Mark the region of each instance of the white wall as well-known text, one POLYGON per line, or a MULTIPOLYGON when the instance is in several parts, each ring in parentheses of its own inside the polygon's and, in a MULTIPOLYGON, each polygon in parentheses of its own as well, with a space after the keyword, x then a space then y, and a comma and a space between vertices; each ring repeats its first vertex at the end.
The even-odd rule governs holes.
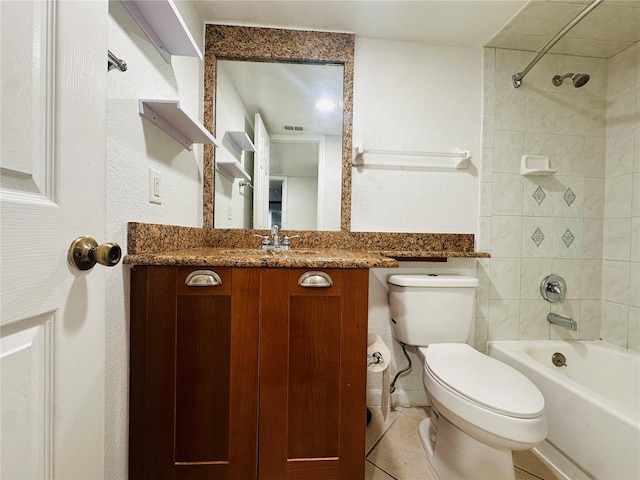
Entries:
MULTIPOLYGON (((357 38, 355 51, 353 144, 364 144, 364 149, 453 152, 456 147, 471 148, 474 154, 471 169, 459 171, 443 170, 353 168, 352 197, 352 231, 383 231, 457 233, 476 233, 478 228, 479 169, 481 152, 481 49, 357 38)), ((389 370, 392 377, 407 364, 400 345, 391 336, 386 277, 394 273, 426 273, 441 272, 476 275, 476 259, 451 259, 445 263, 403 262, 400 269, 375 269, 370 272, 369 307, 369 332, 377 332, 392 350, 393 360, 389 370)), ((427 400, 422 380, 422 367, 414 350, 409 349, 413 365, 411 371, 398 379, 391 403, 398 405, 425 405, 427 400)), ((368 374, 368 404, 380 404, 380 374, 368 374)))
MULTIPOLYGON (((106 240, 126 245, 126 224, 130 221, 196 226, 202 225, 202 147, 196 146, 193 152, 187 150, 162 131, 138 114, 138 99, 179 99, 185 108, 198 118, 202 119, 202 64, 198 58, 173 57, 171 64, 165 62, 119 1, 109 1, 108 43, 110 51, 127 62, 128 68, 126 72, 114 70, 108 73, 107 138, 107 236, 106 240), (157 168, 161 174, 162 205, 148 204, 148 167, 157 168)), ((105 478, 120 479, 127 478, 128 438, 128 269, 119 264, 107 272, 106 351, 105 478)), ((203 26, 192 2, 178 2, 177 5, 197 42, 202 46, 203 26)))
POLYGON ((474 153, 473 166, 467 170, 454 171, 354 168, 352 186, 352 231, 397 231, 455 233, 476 233, 478 226, 478 170, 480 158, 481 82, 481 49, 430 45, 417 43, 357 38, 355 53, 353 143, 364 145, 365 149, 399 151, 453 152, 456 147, 470 148, 474 153))

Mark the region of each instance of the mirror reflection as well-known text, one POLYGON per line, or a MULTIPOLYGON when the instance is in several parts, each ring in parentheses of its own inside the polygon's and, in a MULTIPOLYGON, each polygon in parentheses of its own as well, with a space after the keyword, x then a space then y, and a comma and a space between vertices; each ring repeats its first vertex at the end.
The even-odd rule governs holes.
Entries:
POLYGON ((281 229, 302 230, 340 230, 342 181, 343 83, 344 65, 235 61, 218 59, 216 75, 215 136, 223 142, 216 152, 215 197, 214 227, 268 229, 276 223, 281 229))

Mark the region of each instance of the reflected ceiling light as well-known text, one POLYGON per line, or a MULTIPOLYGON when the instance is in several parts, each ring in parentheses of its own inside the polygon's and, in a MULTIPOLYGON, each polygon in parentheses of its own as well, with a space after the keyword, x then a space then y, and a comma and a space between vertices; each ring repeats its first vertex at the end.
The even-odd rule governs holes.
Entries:
POLYGON ((335 102, 329 98, 325 97, 321 97, 315 104, 316 108, 322 111, 328 111, 333 110, 336 106, 335 102))

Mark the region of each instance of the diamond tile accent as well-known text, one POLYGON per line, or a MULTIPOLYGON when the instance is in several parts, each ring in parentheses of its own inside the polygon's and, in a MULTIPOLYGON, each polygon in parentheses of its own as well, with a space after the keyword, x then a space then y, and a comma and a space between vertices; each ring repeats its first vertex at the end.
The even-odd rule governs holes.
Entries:
POLYGON ((569 229, 567 229, 561 238, 565 244, 568 249, 575 239, 575 237, 569 229))
POLYGON ((563 195, 563 197, 567 205, 570 206, 572 205, 576 198, 576 196, 569 186, 563 195))
POLYGON ((544 241, 545 237, 543 233, 540 229, 541 228, 536 228, 531 237, 531 238, 536 245, 536 247, 539 247, 542 242, 544 241))
POLYGON ((538 187, 532 195, 532 196, 536 201, 539 205, 543 202, 546 197, 546 195, 543 189, 539 186, 538 187))

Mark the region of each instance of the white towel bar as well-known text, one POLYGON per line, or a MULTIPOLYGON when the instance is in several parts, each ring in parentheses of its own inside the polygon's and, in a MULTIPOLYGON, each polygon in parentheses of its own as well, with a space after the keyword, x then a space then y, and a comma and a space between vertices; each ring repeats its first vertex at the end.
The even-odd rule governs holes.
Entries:
MULTIPOLYGON (((457 148, 455 152, 425 152, 403 151, 381 150, 369 150, 359 145, 354 148, 353 157, 353 166, 394 166, 406 166, 400 161, 392 162, 388 160, 395 157, 409 157, 422 163, 424 160, 424 165, 412 163, 411 166, 435 166, 430 164, 430 159, 435 158, 453 159, 453 168, 458 169, 464 169, 468 168, 472 155, 472 151, 468 149, 457 148), (387 157, 381 159, 374 157, 387 157)), ((434 165, 440 167, 446 166, 452 167, 448 165, 434 165)))

